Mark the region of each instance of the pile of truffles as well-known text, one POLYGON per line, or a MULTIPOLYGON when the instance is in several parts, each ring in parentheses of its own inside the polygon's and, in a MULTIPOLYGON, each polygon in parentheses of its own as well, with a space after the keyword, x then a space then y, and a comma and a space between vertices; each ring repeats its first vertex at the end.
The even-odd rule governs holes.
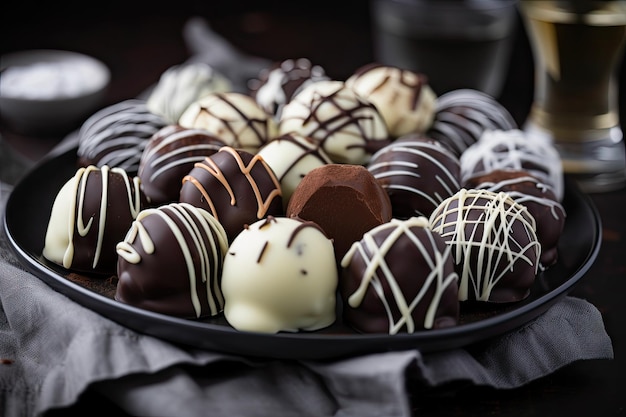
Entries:
POLYGON ((325 328, 340 320, 358 332, 395 334, 458 326, 462 304, 468 301, 498 306, 526 299, 540 273, 558 262, 557 244, 565 222, 561 162, 553 146, 520 130, 507 110, 490 96, 475 90, 455 90, 438 97, 429 85, 427 75, 374 63, 359 68, 343 81, 330 78, 322 67, 302 58, 277 62, 250 81, 248 93, 233 91, 227 77, 201 63, 189 63, 167 69, 148 98, 127 100, 96 111, 80 128, 76 173, 58 192, 50 216, 43 254, 48 261, 96 279, 117 277, 115 300, 151 311, 193 320, 222 315, 235 330, 269 333, 311 331, 325 328))

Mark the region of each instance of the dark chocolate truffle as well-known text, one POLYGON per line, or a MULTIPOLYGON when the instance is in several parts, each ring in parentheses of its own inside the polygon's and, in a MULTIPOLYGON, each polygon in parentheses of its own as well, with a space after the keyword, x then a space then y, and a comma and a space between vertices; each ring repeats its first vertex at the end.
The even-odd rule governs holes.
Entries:
POLYGON ((374 154, 367 167, 389 195, 393 210, 393 217, 403 219, 415 216, 429 216, 436 207, 445 199, 456 193, 460 188, 460 163, 458 157, 447 148, 439 142, 419 135, 407 135, 393 142, 374 154))
POLYGON ((314 82, 331 79, 326 74, 324 69, 319 65, 313 65, 310 60, 303 58, 296 59, 287 59, 279 62, 275 62, 268 68, 261 70, 257 77, 248 81, 249 93, 265 111, 279 118, 282 108, 298 91, 314 82))
POLYGON ((359 331, 367 333, 412 333, 419 330, 443 328, 457 325, 459 317, 458 279, 451 253, 451 247, 446 244, 442 237, 430 230, 426 217, 414 217, 406 220, 394 219, 367 232, 360 241, 353 245, 342 261, 343 270, 340 280, 340 291, 343 301, 343 317, 345 322, 359 331))
POLYGON ((470 146, 478 140, 485 130, 505 130, 518 128, 517 124, 507 109, 491 96, 478 90, 466 89, 461 89, 448 92, 438 97, 434 120, 426 135, 446 144, 459 156, 470 146))
POLYGON ((515 201, 505 192, 495 193, 488 190, 464 189, 443 201, 430 217, 429 222, 433 231, 438 232, 451 247, 459 279, 459 301, 474 300, 482 302, 502 303, 520 301, 527 297, 534 282, 538 271, 541 247, 536 234, 535 221, 526 208, 515 201))
POLYGON ((312 170, 304 177, 293 193, 286 210, 286 216, 316 222, 333 241, 338 266, 345 254, 353 243, 361 239, 364 233, 381 224, 391 220, 392 216, 391 202, 386 192, 369 171, 364 166, 345 164, 327 164, 312 170))
POLYGON ((186 202, 209 211, 223 226, 230 242, 242 231, 244 227, 270 215, 279 216, 283 214, 282 198, 280 183, 273 171, 261 157, 242 150, 238 150, 228 146, 224 146, 217 152, 194 165, 193 169, 184 177, 180 193, 179 202, 186 202))
POLYGON ((139 167, 139 161, 147 143, 154 133, 168 124, 165 119, 149 111, 145 101, 137 99, 130 99, 106 107, 96 112, 85 121, 79 131, 79 140, 77 153, 79 166, 86 166, 90 165, 116 167, 122 168, 130 175, 136 175, 139 167))
POLYGON ((116 245, 118 280, 115 297, 118 301, 144 309, 183 318, 196 318, 216 315, 223 310, 224 300, 220 285, 223 261, 228 245, 224 230, 217 220, 204 210, 184 203, 173 203, 141 211, 123 240, 116 245))
POLYGON ((145 206, 145 197, 140 189, 138 177, 130 178, 125 171, 119 168, 99 167, 91 166, 78 168, 73 177, 67 181, 58 193, 54 201, 46 233, 43 257, 67 269, 92 274, 115 275, 117 260, 115 245, 121 241, 140 211, 145 206))
POLYGON ((155 133, 145 147, 139 165, 138 175, 141 180, 141 186, 152 207, 178 201, 183 177, 188 174, 196 162, 200 161, 218 151, 225 143, 203 129, 188 129, 176 124, 166 126, 155 133))
POLYGON ((555 194, 550 186, 540 181, 525 170, 495 170, 487 174, 471 178, 464 184, 468 188, 484 189, 494 192, 506 192, 517 202, 525 206, 536 221, 536 233, 541 246, 540 269, 544 270, 555 264, 558 258, 557 245, 564 227, 566 213, 563 206, 558 202, 555 194))

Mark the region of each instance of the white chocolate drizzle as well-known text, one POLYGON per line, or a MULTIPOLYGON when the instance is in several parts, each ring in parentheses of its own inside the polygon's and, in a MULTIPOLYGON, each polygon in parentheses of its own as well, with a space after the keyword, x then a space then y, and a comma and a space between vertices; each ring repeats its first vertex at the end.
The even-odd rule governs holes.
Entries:
POLYGON ((429 329, 433 327, 437 311, 445 291, 450 285, 455 285, 458 278, 456 271, 446 275, 445 270, 445 264, 450 261, 451 247, 447 245, 443 253, 439 251, 429 227, 426 217, 413 217, 406 220, 394 219, 367 232, 359 242, 355 242, 342 260, 342 267, 347 267, 357 252, 367 265, 358 288, 348 299, 349 306, 357 309, 363 301, 366 291, 370 288, 376 293, 383 304, 388 317, 389 327, 389 334, 396 334, 405 325, 408 333, 419 330, 414 321, 412 313, 420 303, 428 302, 427 313, 424 318, 423 328, 429 329), (424 284, 420 289, 413 300, 407 300, 394 275, 390 266, 387 262, 386 257, 398 239, 403 236, 409 238, 430 269, 430 273, 424 279, 424 284), (382 244, 378 247, 373 235, 385 229, 393 229, 382 244), (427 229, 428 241, 420 240, 411 229, 415 227, 427 229), (395 302, 401 314, 400 319, 395 322, 392 316, 391 301, 395 302), (383 281, 389 285, 394 300, 388 300, 383 288, 383 281), (430 288, 435 289, 431 300, 425 300, 426 294, 430 288))
POLYGON ((140 196, 139 179, 135 176, 131 187, 131 181, 126 172, 119 168, 111 168, 107 166, 98 167, 91 165, 78 169, 71 181, 73 188, 73 196, 68 213, 67 231, 69 239, 68 245, 62 258, 62 266, 68 269, 72 267, 74 258, 74 230, 76 230, 79 236, 84 237, 90 232, 93 225, 93 216, 85 223, 84 207, 87 191, 87 182, 89 175, 100 170, 102 183, 101 190, 99 216, 96 245, 91 268, 95 269, 98 265, 102 251, 102 247, 107 223, 107 209, 109 202, 109 175, 117 175, 121 176, 126 187, 128 205, 132 218, 136 218, 140 210, 141 201, 140 196))
POLYGON ((528 134, 518 129, 506 130, 499 130, 485 131, 477 142, 466 149, 460 157, 461 167, 461 181, 465 182, 472 177, 483 175, 495 170, 504 170, 509 169, 526 170, 541 181, 551 186, 558 200, 561 201, 563 197, 563 176, 562 163, 558 152, 552 144, 540 137, 528 134))
POLYGON ((157 215, 163 220, 176 240, 183 255, 188 275, 191 301, 197 317, 202 316, 202 310, 196 286, 199 279, 205 286, 211 315, 216 315, 222 310, 224 303, 223 295, 219 286, 219 279, 223 257, 228 246, 224 230, 217 220, 205 210, 197 208, 187 203, 172 203, 155 208, 146 209, 140 212, 123 241, 117 244, 116 248, 118 255, 128 262, 134 264, 141 263, 141 254, 132 246, 137 240, 146 254, 151 255, 155 254, 155 243, 141 221, 151 215, 157 215), (190 239, 184 238, 186 234, 190 239))
POLYGON ((429 222, 433 231, 440 233, 446 242, 454 248, 453 256, 456 264, 462 265, 459 288, 459 301, 468 300, 470 291, 474 294, 473 300, 489 301, 492 290, 497 285, 504 275, 513 271, 519 262, 529 265, 537 273, 539 267, 540 245, 537 237, 535 220, 521 204, 517 203, 505 192, 496 193, 485 190, 463 189, 453 196, 443 201, 430 217, 429 222), (522 224, 526 242, 517 241, 512 229, 515 223, 522 224), (475 254, 477 265, 471 265, 471 258, 475 254), (535 253, 534 259, 526 254, 529 250, 535 253), (480 213, 476 219, 470 218, 476 211, 480 213))
POLYGON ((218 141, 194 142, 184 146, 173 146, 178 142, 196 136, 204 136, 211 138, 205 130, 199 129, 186 129, 172 133, 153 146, 148 145, 144 151, 140 163, 140 176, 146 163, 153 170, 148 180, 155 181, 162 175, 179 166, 202 161, 207 155, 218 150, 224 144, 218 141), (179 157, 187 153, 188 157, 179 157))
POLYGON ((565 215, 565 211, 561 203, 549 197, 540 197, 539 195, 547 195, 548 191, 553 191, 549 185, 541 182, 536 178, 531 176, 519 176, 521 177, 507 179, 496 182, 490 181, 486 181, 478 184, 475 188, 488 190, 496 193, 502 191, 506 192, 517 202, 523 205, 532 202, 549 208, 551 214, 556 220, 560 220, 565 215), (507 190, 508 188, 524 182, 532 182, 539 191, 537 195, 511 190, 507 190))
POLYGON ((132 175, 137 172, 142 153, 147 143, 153 134, 166 125, 166 121, 162 117, 152 113, 148 110, 145 101, 137 99, 129 99, 104 108, 95 113, 84 122, 79 132, 79 142, 77 155, 95 165, 101 166, 105 165, 122 168, 132 175))
MULTIPOLYGON (((459 178, 441 161, 445 159, 459 168, 459 163, 456 157, 439 146, 425 142, 415 141, 408 141, 404 142, 393 142, 374 154, 370 163, 367 168, 377 179, 408 177, 422 178, 423 185, 432 178, 422 176, 419 161, 433 165, 437 168, 433 178, 435 182, 441 186, 442 194, 433 186, 412 187, 402 184, 400 180, 387 182, 382 182, 383 188, 390 190, 401 190, 417 195, 429 202, 433 209, 446 198, 454 194, 460 189, 459 178), (408 158, 396 157, 391 157, 386 162, 383 154, 393 152, 410 154, 408 158)), ((431 213, 417 213, 427 216, 431 213)))

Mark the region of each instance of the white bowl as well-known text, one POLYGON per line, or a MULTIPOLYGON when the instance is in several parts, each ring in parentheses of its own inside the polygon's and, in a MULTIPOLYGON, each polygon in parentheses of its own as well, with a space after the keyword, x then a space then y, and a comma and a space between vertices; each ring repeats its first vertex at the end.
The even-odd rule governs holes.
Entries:
POLYGON ((3 55, 0 59, 0 117, 10 130, 25 134, 55 134, 66 133, 78 126, 101 105, 110 81, 110 72, 107 66, 100 61, 89 56, 75 52, 58 50, 29 50, 3 55))

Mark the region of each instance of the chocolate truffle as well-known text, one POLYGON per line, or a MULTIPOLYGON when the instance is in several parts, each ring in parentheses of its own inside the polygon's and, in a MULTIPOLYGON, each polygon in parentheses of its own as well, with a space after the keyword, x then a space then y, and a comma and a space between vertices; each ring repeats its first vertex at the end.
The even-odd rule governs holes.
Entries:
POLYGON ((415 216, 429 216, 436 207, 446 198, 456 193, 460 188, 460 163, 457 156, 439 142, 416 134, 406 135, 393 142, 374 154, 367 167, 389 195, 393 210, 393 217, 403 219, 415 216))
POLYGON ((154 206, 178 201, 183 178, 193 167, 195 163, 200 161, 218 151, 225 143, 203 129, 188 129, 178 125, 174 124, 166 126, 155 133, 146 145, 139 163, 138 175, 141 180, 141 187, 150 204, 154 206))
POLYGON ((451 254, 451 249, 438 234, 430 230, 427 217, 414 217, 406 220, 394 219, 367 232, 359 242, 355 242, 342 261, 343 270, 340 279, 340 291, 343 301, 343 318, 345 323, 364 333, 412 333, 416 331, 456 326, 459 318, 458 279, 451 254))
POLYGON ((505 192, 517 202, 526 207, 536 222, 536 233, 541 246, 540 269, 544 270, 555 264, 558 258, 557 244, 563 230, 566 216, 564 208, 557 200, 551 187, 541 182, 524 170, 495 170, 490 173, 471 178, 464 184, 468 188, 484 189, 494 192, 505 192))
POLYGON ((262 157, 274 172, 280 182, 282 191, 283 206, 285 209, 293 192, 302 179, 310 170, 326 164, 332 163, 332 161, 327 155, 317 142, 308 138, 293 133, 291 134, 286 134, 272 140, 259 149, 258 155, 262 157))
POLYGON ((235 92, 227 92, 225 93, 214 93, 207 95, 191 104, 180 117, 179 124, 184 127, 204 129, 221 140, 229 146, 244 150, 250 153, 256 153, 260 147, 276 135, 276 123, 273 118, 258 105, 255 100, 246 94, 235 92))
POLYGON ((497 169, 520 169, 525 170, 552 188, 559 202, 563 197, 563 171, 559 153, 551 142, 541 137, 527 134, 523 131, 518 129, 504 131, 500 130, 485 131, 478 141, 466 150, 460 158, 461 168, 461 181, 465 182, 471 177, 483 175, 497 169))
POLYGON ((385 122, 380 113, 372 103, 358 95, 353 89, 346 87, 343 81, 319 81, 308 86, 295 95, 284 107, 279 120, 279 134, 293 133, 312 138, 318 142, 322 148, 335 163, 364 164, 368 162, 372 154, 390 142, 385 122))
POLYGON ((244 227, 270 215, 283 215, 283 210, 280 183, 271 169, 260 156, 228 146, 224 146, 217 152, 194 165, 191 171, 183 179, 179 200, 207 210, 223 225, 230 243, 244 227))
POLYGON ((208 94, 216 92, 227 92, 232 90, 231 82, 223 75, 207 64, 202 62, 190 62, 170 67, 163 73, 155 87, 151 92, 147 100, 147 105, 150 111, 161 116, 170 124, 176 124, 184 111, 194 102, 208 94))
POLYGON ((119 279, 116 288, 115 299, 124 303, 155 312, 185 318, 196 318, 214 316, 223 311, 224 301, 220 286, 223 261, 228 245, 224 230, 217 220, 206 211, 184 203, 172 203, 154 208, 149 208, 141 211, 124 238, 116 247, 118 257, 117 270, 119 279))
POLYGON ((430 217, 429 222, 433 231, 439 233, 452 249, 452 254, 459 277, 459 301, 473 300, 491 303, 503 303, 519 301, 527 297, 534 282, 538 271, 540 254, 540 245, 535 231, 536 227, 534 219, 525 207, 515 201, 505 192, 496 193, 485 190, 463 189, 454 195, 443 201, 430 217))
POLYGON ((332 243, 315 223, 282 217, 269 217, 252 224, 243 230, 232 243, 225 258, 222 279, 222 288, 225 300, 224 315, 228 322, 237 330, 270 333, 282 331, 317 330, 331 325, 336 319, 337 272, 332 243))
POLYGON ((124 169, 128 174, 133 176, 137 174, 140 158, 147 143, 155 132, 167 125, 165 119, 149 111, 145 101, 137 99, 130 99, 108 106, 96 112, 85 121, 79 131, 79 140, 77 153, 78 159, 78 165, 84 167, 90 165, 116 167, 124 169))
POLYGON ((381 224, 392 219, 392 209, 389 197, 382 187, 365 167, 359 165, 341 164, 328 164, 312 170, 304 177, 293 193, 286 210, 286 216, 316 222, 333 241, 337 265, 354 242, 360 240, 364 233, 381 224))
POLYGON ((346 86, 351 88, 375 105, 381 114, 386 124, 389 134, 393 137, 397 137, 411 133, 422 133, 430 127, 434 119, 436 100, 436 95, 428 83, 427 77, 423 74, 393 66, 371 63, 357 69, 346 81, 346 86))
POLYGON ((517 124, 507 109, 491 96, 477 90, 467 89, 451 90, 437 98, 434 121, 430 129, 426 132, 428 136, 447 144, 459 156, 470 146, 478 140, 485 130, 506 130, 518 128, 517 124))
POLYGON ((265 111, 277 117, 280 115, 283 106, 290 101, 293 95, 310 84, 319 81, 331 80, 326 74, 324 69, 319 65, 313 65, 310 60, 303 58, 289 59, 274 63, 268 68, 261 70, 257 78, 254 78, 248 81, 249 93, 265 111))
POLYGON ((92 166, 78 168, 74 176, 67 181, 56 195, 51 212, 45 238, 45 244, 42 255, 47 259, 70 270, 92 274, 115 275, 117 259, 115 245, 122 239, 145 204, 145 198, 140 189, 138 177, 131 178, 121 168, 98 167, 92 166))

